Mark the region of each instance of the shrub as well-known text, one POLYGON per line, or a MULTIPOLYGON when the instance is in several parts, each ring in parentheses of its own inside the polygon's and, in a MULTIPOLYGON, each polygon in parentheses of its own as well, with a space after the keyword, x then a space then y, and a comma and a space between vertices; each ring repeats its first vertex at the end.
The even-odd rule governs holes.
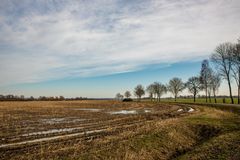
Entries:
POLYGON ((130 98, 125 98, 121 101, 126 102, 132 102, 134 100, 130 98))

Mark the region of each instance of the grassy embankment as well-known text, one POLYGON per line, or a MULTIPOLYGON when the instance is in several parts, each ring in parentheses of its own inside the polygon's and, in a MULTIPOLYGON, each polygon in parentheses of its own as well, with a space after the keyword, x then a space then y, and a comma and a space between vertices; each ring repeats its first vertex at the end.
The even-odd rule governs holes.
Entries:
POLYGON ((134 135, 133 133, 124 133, 113 141, 104 148, 91 148, 88 153, 83 155, 82 159, 97 158, 128 159, 240 159, 240 118, 238 114, 202 106, 197 108, 199 109, 198 113, 184 117, 150 123, 139 129, 138 130, 138 134, 134 135))
MULTIPOLYGON (((184 102, 189 103, 194 102, 193 98, 177 98, 177 101, 176 102, 184 102)), ((206 103, 206 99, 204 98, 196 98, 196 103, 206 103)), ((174 98, 169 99, 163 98, 162 97, 161 101, 166 102, 175 102, 175 101, 174 98)), ((229 98, 225 98, 225 103, 227 104, 231 104, 231 99, 229 98)), ((223 103, 223 98, 217 98, 217 103, 223 103)), ((215 99, 213 98, 211 98, 211 102, 209 102, 209 98, 208 100, 208 104, 209 103, 215 103, 215 99)), ((238 102, 237 98, 234 98, 234 104, 237 104, 238 102)))

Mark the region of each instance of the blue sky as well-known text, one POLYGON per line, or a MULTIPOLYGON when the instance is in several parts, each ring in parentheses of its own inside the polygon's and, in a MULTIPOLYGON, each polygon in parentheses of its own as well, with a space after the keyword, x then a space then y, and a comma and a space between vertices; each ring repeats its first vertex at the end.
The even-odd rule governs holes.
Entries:
MULTIPOLYGON (((229 41, 234 43, 239 36, 240 20, 240 0, 234 0, 182 0, 178 1, 174 0, 81 0, 24 0, 20 1, 16 0, 1 0, 0 6, 0 94, 23 94, 29 96, 52 95, 99 97, 112 97, 118 92, 122 92, 127 89, 131 90, 139 83, 146 85, 155 81, 165 83, 171 78, 177 76, 185 80, 189 77, 199 73, 201 60, 209 57, 219 43, 229 41)), ((227 90, 224 84, 220 90, 220 94, 225 94, 227 90)))

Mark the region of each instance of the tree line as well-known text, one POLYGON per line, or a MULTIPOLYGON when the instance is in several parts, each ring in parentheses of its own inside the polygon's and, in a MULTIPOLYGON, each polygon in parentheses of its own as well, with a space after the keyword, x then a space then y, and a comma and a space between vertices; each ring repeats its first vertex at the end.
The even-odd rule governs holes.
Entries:
POLYGON ((70 98, 66 98, 63 96, 48 96, 50 97, 44 96, 39 96, 38 98, 32 97, 34 96, 26 97, 23 95, 17 96, 19 95, 0 95, 0 101, 55 101, 70 100, 85 100, 89 98, 85 97, 78 97, 70 98))
MULTIPOLYGON (((160 82, 154 82, 145 88, 140 84, 135 87, 133 92, 136 97, 140 100, 147 92, 149 98, 153 101, 160 101, 162 96, 168 92, 172 93, 176 102, 178 95, 185 89, 189 89, 188 90, 193 96, 193 101, 196 102, 196 96, 200 93, 198 92, 204 91, 205 97, 206 102, 211 102, 211 97, 214 97, 214 102, 217 103, 217 93, 222 81, 226 81, 228 85, 229 92, 229 96, 233 105, 234 101, 232 93, 232 87, 233 79, 237 86, 237 93, 238 104, 240 104, 240 39, 238 39, 236 43, 232 43, 228 42, 220 44, 215 48, 214 52, 210 55, 209 59, 210 60, 206 59, 202 61, 200 73, 197 75, 189 78, 187 82, 183 82, 181 78, 175 77, 170 80, 167 85, 160 82), (210 62, 215 66, 215 69, 211 69, 210 62)), ((115 94, 117 99, 123 99, 124 97, 129 98, 131 97, 131 91, 126 91, 123 95, 119 93, 115 94)))

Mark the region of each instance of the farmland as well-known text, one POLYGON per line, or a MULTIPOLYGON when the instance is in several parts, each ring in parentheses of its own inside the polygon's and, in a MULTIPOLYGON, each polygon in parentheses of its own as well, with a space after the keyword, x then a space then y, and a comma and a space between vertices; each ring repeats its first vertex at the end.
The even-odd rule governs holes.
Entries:
POLYGON ((239 114, 240 110, 239 106, 234 106, 234 112, 226 111, 222 109, 212 107, 175 103, 128 102, 112 101, 89 101, 86 100, 82 101, 43 101, 21 102, 0 102, 0 115, 1 119, 0 124, 0 159, 211 159, 215 158, 220 159, 239 159, 240 155, 240 118, 239 114))

